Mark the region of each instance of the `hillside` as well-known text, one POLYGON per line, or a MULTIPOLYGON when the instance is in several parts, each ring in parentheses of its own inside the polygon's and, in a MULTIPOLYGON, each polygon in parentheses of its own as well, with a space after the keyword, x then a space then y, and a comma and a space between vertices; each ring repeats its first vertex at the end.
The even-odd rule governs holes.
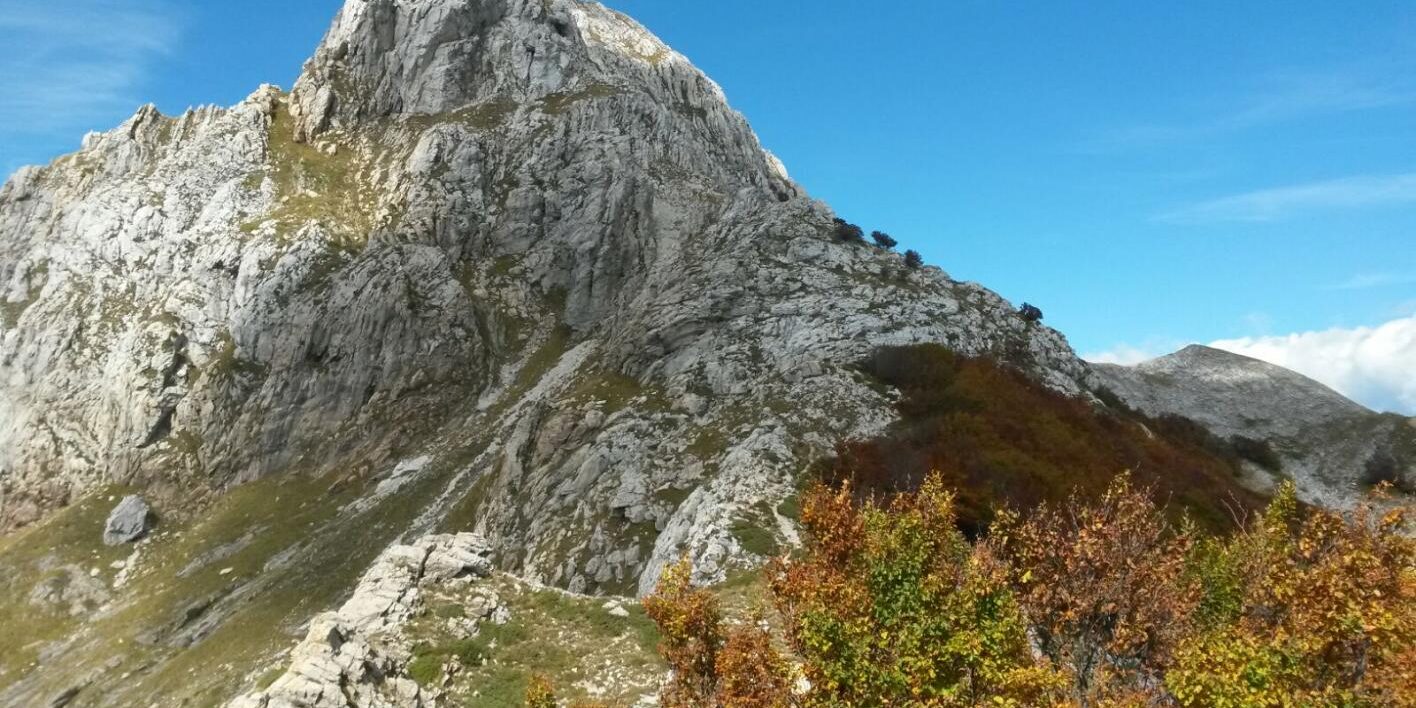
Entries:
POLYGON ((1334 508, 1348 508, 1376 478, 1390 479, 1407 488, 1416 476, 1416 421, 1392 414, 1376 414, 1319 383, 1294 372, 1243 356, 1199 345, 1131 367, 1095 364, 1094 368, 1103 385, 1130 406, 1151 416, 1178 415, 1198 422, 1223 439, 1243 438, 1268 442, 1281 459, 1281 470, 1252 469, 1251 484, 1263 489, 1273 485, 1273 471, 1295 479, 1305 501, 1334 508))

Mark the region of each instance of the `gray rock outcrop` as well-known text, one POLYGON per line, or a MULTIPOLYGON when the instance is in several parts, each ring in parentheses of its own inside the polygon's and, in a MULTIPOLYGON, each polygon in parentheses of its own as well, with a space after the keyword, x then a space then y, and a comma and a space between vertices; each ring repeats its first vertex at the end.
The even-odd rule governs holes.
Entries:
POLYGON ((689 551, 708 579, 753 556, 731 532, 736 523, 782 529, 774 510, 804 466, 841 438, 872 434, 893 419, 893 401, 853 368, 877 345, 937 341, 968 354, 998 354, 1063 392, 1083 393, 1090 372, 1055 331, 1023 321, 1003 298, 932 268, 908 269, 896 253, 832 238, 832 211, 802 193, 709 78, 634 22, 597 4, 564 0, 349 0, 290 94, 266 86, 234 108, 201 108, 172 119, 146 107, 117 130, 88 137, 80 153, 16 174, 0 191, 0 512, 0 528, 28 524, 100 484, 123 483, 160 491, 175 507, 241 482, 275 474, 340 470, 375 476, 409 458, 430 462, 381 479, 369 502, 435 482, 446 490, 419 521, 420 532, 441 527, 455 510, 492 543, 500 567, 585 593, 646 590, 664 563, 689 551))
POLYGON ((421 605, 420 595, 423 588, 460 579, 484 578, 491 572, 490 549, 484 540, 471 534, 429 536, 407 545, 394 545, 382 553, 365 574, 353 594, 339 610, 319 615, 311 621, 306 637, 292 652, 288 669, 266 689, 231 701, 230 708, 374 708, 400 706, 415 708, 431 704, 418 684, 401 672, 408 659, 407 650, 390 641, 421 605))
POLYGON ((135 495, 127 495, 113 509, 108 516, 104 526, 103 541, 105 545, 114 546, 137 541, 146 535, 150 529, 152 509, 142 497, 135 495))

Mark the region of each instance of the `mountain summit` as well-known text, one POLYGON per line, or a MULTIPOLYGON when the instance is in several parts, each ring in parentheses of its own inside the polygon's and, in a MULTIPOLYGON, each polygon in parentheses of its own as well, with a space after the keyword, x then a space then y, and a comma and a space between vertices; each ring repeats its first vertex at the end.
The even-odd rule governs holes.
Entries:
MULTIPOLYGON (((1314 380, 1278 366, 1222 350, 1198 345, 1130 367, 1107 365, 1093 366, 1103 385, 1129 405, 1151 416, 1178 416, 1195 421, 1220 438, 1263 441, 1272 446, 1280 461, 1280 472, 1294 479, 1308 502, 1344 509, 1363 495, 1362 483, 1380 478, 1399 479, 1406 470, 1416 469, 1416 421, 1396 415, 1375 413, 1314 380)), ((1264 487, 1272 483, 1267 474, 1255 474, 1253 486, 1264 487)))
MULTIPOLYGON (((63 600, 109 611, 79 622, 25 618, 34 641, 0 663, 0 702, 31 702, 68 689, 71 677, 127 671, 104 662, 120 654, 145 665, 143 681, 116 682, 101 703, 146 705, 158 684, 184 696, 227 697, 288 633, 336 602, 389 544, 439 531, 476 532, 495 567, 584 593, 633 594, 649 589, 663 565, 687 553, 705 580, 752 563, 795 534, 777 505, 794 492, 800 471, 841 439, 873 435, 894 419, 894 398, 855 366, 879 345, 937 341, 965 354, 1004 357, 1052 389, 1080 396, 1091 374, 1056 332, 1026 320, 996 294, 846 237, 828 207, 804 195, 708 78, 633 21, 598 4, 557 0, 349 0, 290 94, 265 86, 231 109, 208 107, 170 118, 147 106, 114 131, 89 136, 80 152, 16 174, 0 192, 0 527, 63 550, 22 561, 21 576, 42 566, 93 592, 63 600), (52 535, 108 510, 106 500, 138 491, 151 503, 157 526, 130 559, 125 548, 88 550, 86 534, 62 543, 52 535), (65 650, 66 676, 24 668, 79 632, 89 638, 65 650), (216 668, 192 679, 182 666, 199 659, 216 668), (133 654, 112 643, 140 633, 133 654), (235 636, 260 624, 270 635, 235 636)), ((13 586, 16 608, 31 588, 13 586)))

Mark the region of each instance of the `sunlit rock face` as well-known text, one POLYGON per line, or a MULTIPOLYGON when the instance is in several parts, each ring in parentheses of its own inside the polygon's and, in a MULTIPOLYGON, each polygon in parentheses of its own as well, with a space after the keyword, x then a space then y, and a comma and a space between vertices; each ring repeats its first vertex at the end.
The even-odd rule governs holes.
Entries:
POLYGON ((146 107, 113 132, 90 136, 81 152, 15 175, 0 193, 0 378, 0 518, 8 529, 32 522, 98 484, 121 483, 148 488, 158 512, 262 476, 343 471, 352 479, 379 478, 414 458, 426 461, 377 485, 385 494, 434 474, 445 491, 419 522, 431 529, 455 510, 490 541, 502 566, 579 590, 642 590, 665 561, 689 550, 708 576, 749 555, 731 530, 737 523, 790 533, 774 509, 806 462, 842 437, 869 434, 892 420, 891 401, 852 367, 876 345, 937 340, 967 353, 1004 353, 1056 389, 1079 394, 1089 373, 1057 333, 1023 322, 999 296, 931 269, 907 270, 897 254, 834 239, 831 212, 792 182, 711 80, 637 24, 600 5, 563 0, 349 1, 289 95, 266 86, 232 109, 202 108, 172 119, 146 107))

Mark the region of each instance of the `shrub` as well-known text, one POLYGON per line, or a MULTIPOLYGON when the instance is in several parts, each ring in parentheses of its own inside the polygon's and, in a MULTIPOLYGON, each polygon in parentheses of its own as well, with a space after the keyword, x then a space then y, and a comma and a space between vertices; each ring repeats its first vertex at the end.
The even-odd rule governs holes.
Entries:
POLYGON ((898 241, 889 235, 878 230, 871 233, 871 237, 876 246, 886 249, 893 249, 898 245, 898 241))
POLYGON ((1398 463, 1392 455, 1384 451, 1377 451, 1365 463, 1361 480, 1364 485, 1370 488, 1386 484, 1394 486, 1400 486, 1402 481, 1398 463))
POLYGON ((525 702, 526 708, 557 708, 557 703, 551 681, 542 675, 536 675, 531 678, 527 689, 525 702))
POLYGON ((834 221, 835 224, 834 233, 837 239, 849 243, 864 243, 864 233, 862 228, 854 224, 849 223, 837 217, 834 221))
POLYGON ((923 264, 923 260, 921 255, 915 250, 906 250, 904 257, 905 265, 910 269, 919 269, 923 264))
POLYGON ((989 543, 971 547, 957 527, 953 509, 954 498, 938 476, 931 476, 917 494, 900 496, 886 506, 872 501, 858 506, 848 486, 835 491, 820 485, 809 493, 802 510, 807 545, 799 562, 778 561, 769 570, 771 592, 786 622, 786 640, 802 661, 801 669, 810 687, 802 701, 806 705, 1041 705, 1060 685, 1058 675, 1033 661, 1023 616, 1008 587, 1005 573, 989 543))
POLYGON ((711 704, 717 691, 716 665, 724 640, 720 614, 716 599, 712 594, 692 586, 690 564, 686 558, 665 570, 653 594, 644 601, 645 612, 658 626, 663 637, 659 650, 673 671, 673 678, 664 690, 663 703, 671 707, 681 706, 686 708, 711 704))
POLYGON ((1253 463, 1271 472, 1279 472, 1282 468, 1282 460, 1269 442, 1240 436, 1234 436, 1228 442, 1235 455, 1242 459, 1253 463))
POLYGON ((1265 511, 1230 537, 1204 537, 1192 523, 1171 523, 1164 509, 1122 475, 1097 499, 1078 498, 1031 513, 1003 511, 988 538, 972 543, 958 531, 953 495, 939 475, 929 475, 916 493, 863 500, 848 486, 815 485, 803 498, 804 547, 798 559, 780 558, 767 568, 770 589, 796 668, 778 652, 760 617, 724 636, 712 600, 687 585, 687 562, 671 567, 647 604, 667 638, 663 648, 677 672, 664 701, 670 706, 775 708, 798 706, 1163 706, 1416 706, 1416 549, 1404 511, 1357 510, 1351 517, 1300 508, 1292 483, 1286 484, 1265 511))
POLYGON ((1230 529, 1236 525, 1233 513, 1261 509, 1263 498, 1237 484, 1231 461, 1209 449, 1209 432, 1181 419, 1168 423, 1151 421, 1124 410, 1110 410, 1046 389, 1023 373, 988 359, 963 357, 938 344, 880 348, 862 365, 866 373, 899 390, 899 420, 879 436, 840 444, 835 457, 820 461, 812 471, 831 487, 847 481, 861 498, 915 491, 930 472, 938 472, 957 493, 956 512, 968 533, 982 532, 998 506, 1011 506, 1026 512, 1042 503, 1065 504, 1075 491, 1098 498, 1117 473, 1132 468, 1136 484, 1154 488, 1209 529, 1230 529))
POLYGON ((1186 634, 1201 592, 1184 565, 1193 540, 1190 534, 1177 534, 1146 494, 1133 488, 1128 476, 1122 476, 1094 503, 1075 497, 1063 506, 1046 505, 1026 518, 1013 511, 1001 513, 992 532, 1012 573, 1011 582, 1040 652, 1067 676, 1072 698, 1078 705, 1142 698, 1152 704, 1162 698, 1156 692, 1177 645, 1186 634))
POLYGON ((1042 321, 1044 317, 1042 310, 1035 306, 1025 302, 1019 309, 1019 315, 1026 321, 1030 323, 1036 323, 1042 321))
POLYGON ((1217 557, 1232 569, 1226 582, 1205 584, 1205 591, 1237 595, 1226 617, 1184 638, 1164 685, 1182 706, 1306 705, 1399 706, 1416 705, 1416 583, 1416 549, 1404 509, 1378 515, 1369 507, 1362 507, 1349 517, 1299 506, 1294 485, 1287 482, 1266 511, 1235 537, 1218 545, 1217 557))
POLYGON ((766 623, 759 615, 751 623, 737 627, 729 633, 715 663, 714 669, 719 681, 715 699, 718 705, 740 708, 779 708, 792 704, 792 684, 787 662, 772 645, 772 638, 762 626, 766 623))

